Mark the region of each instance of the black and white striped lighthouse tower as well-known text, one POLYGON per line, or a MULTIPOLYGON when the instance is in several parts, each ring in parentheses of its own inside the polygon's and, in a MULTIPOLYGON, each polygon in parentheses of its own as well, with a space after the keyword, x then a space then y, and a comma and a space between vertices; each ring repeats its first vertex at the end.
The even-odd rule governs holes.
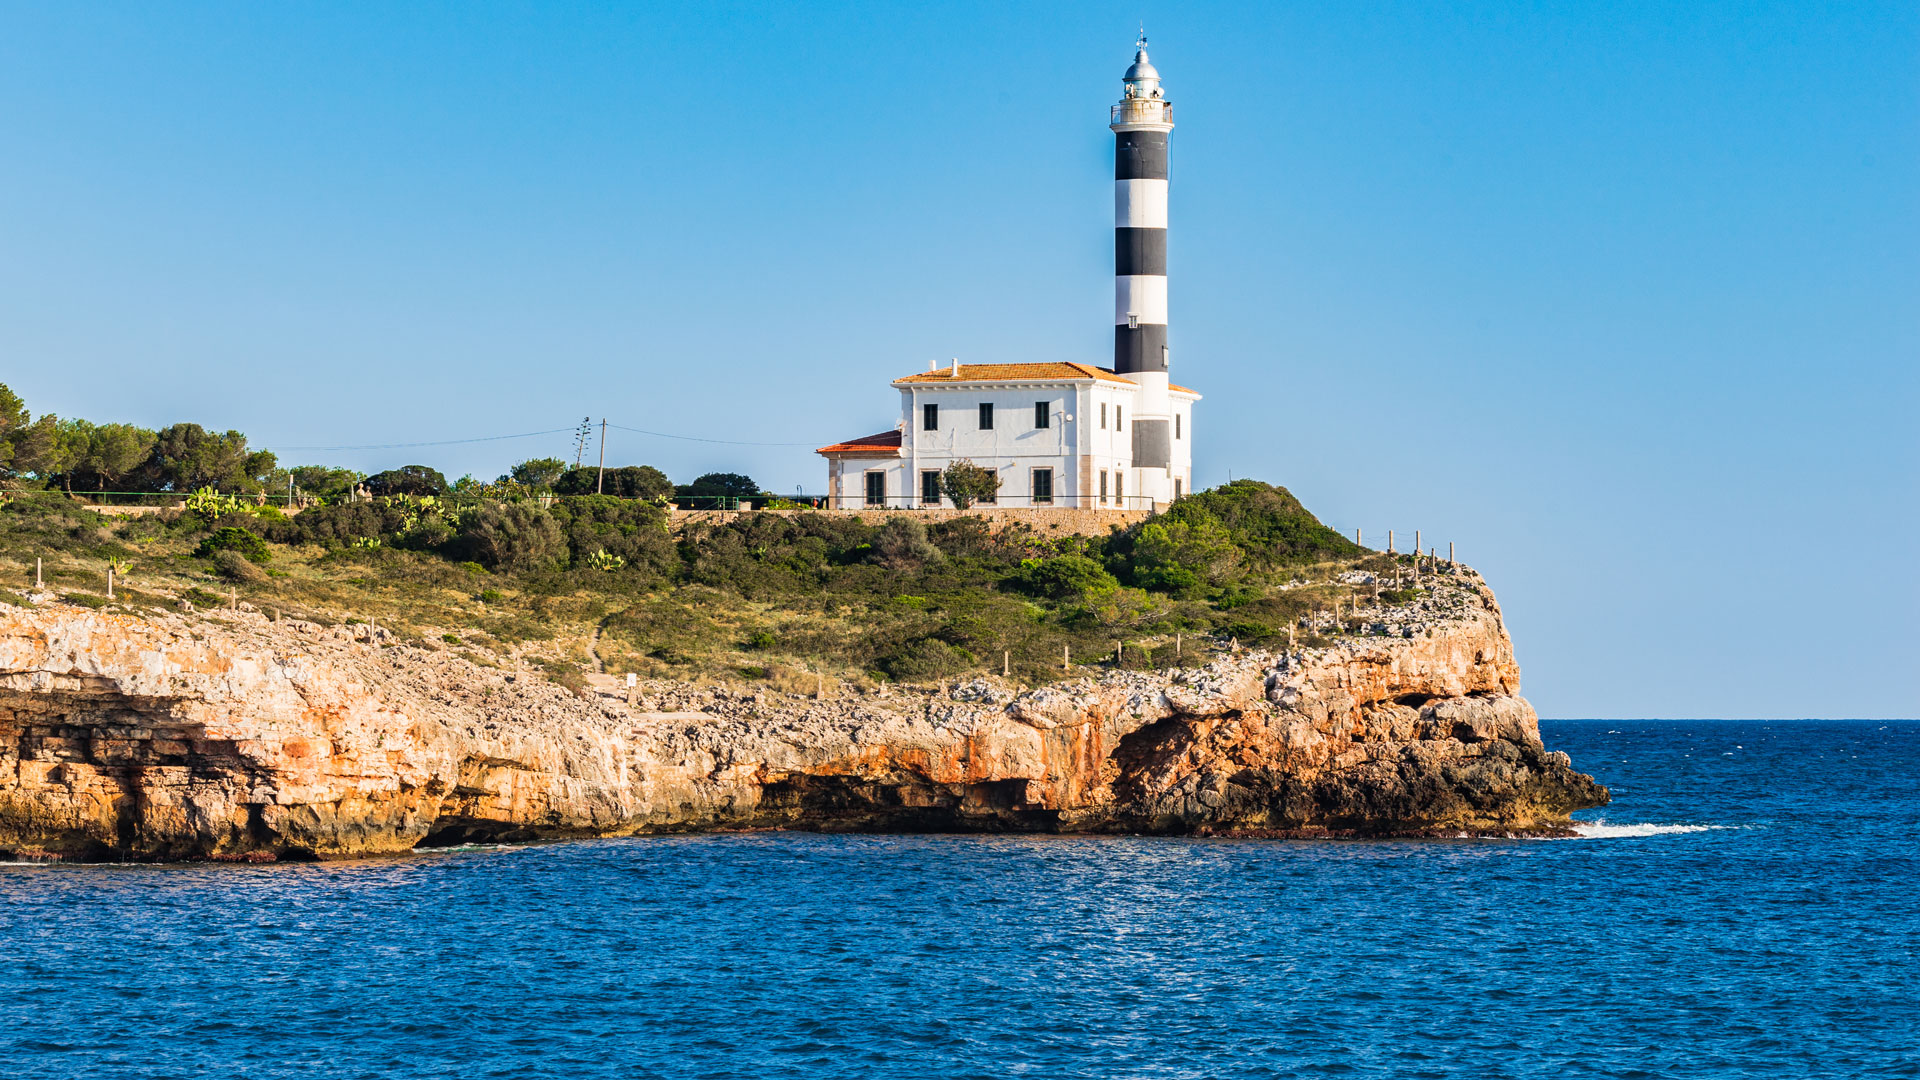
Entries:
POLYGON ((1167 286, 1168 162, 1171 104, 1164 96, 1158 73, 1149 60, 1143 31, 1133 63, 1123 77, 1123 98, 1111 108, 1110 128, 1116 133, 1115 180, 1115 345, 1113 370, 1140 385, 1132 427, 1132 470, 1137 494, 1165 502, 1173 497, 1167 286))

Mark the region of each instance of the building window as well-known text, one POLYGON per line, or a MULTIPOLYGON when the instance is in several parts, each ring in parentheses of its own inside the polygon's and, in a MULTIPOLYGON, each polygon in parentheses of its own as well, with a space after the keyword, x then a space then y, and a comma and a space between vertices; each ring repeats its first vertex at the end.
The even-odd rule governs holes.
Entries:
POLYGON ((1036 402, 1034 409, 1034 426, 1038 429, 1050 428, 1050 402, 1036 402))
POLYGON ((1174 422, 1174 437, 1176 440, 1181 438, 1182 428, 1182 419, 1181 414, 1176 413, 1173 418, 1174 422))
POLYGON ((1053 470, 1049 468, 1036 468, 1032 470, 1031 493, 1031 502, 1035 504, 1051 504, 1053 500, 1053 470))
POLYGON ((938 470, 922 470, 921 475, 921 498, 923 505, 938 506, 941 500, 940 480, 941 474, 938 470))
POLYGON ((994 407, 992 403, 982 403, 978 405, 979 430, 992 430, 994 426, 994 407))
MULTIPOLYGON (((997 492, 998 488, 997 483, 993 490, 984 494, 979 497, 978 501, 983 504, 992 504, 997 503, 997 492)), ((987 471, 990 476, 997 478, 997 470, 989 469, 987 471)))
POLYGON ((1105 503, 1108 499, 1109 485, 1109 476, 1107 470, 1099 470, 1099 492, 1098 496, 1101 503, 1105 503))
POLYGON ((1181 499, 1183 492, 1182 481, 1177 478, 1173 482, 1173 496, 1175 500, 1181 499))
POLYGON ((933 431, 938 429, 938 404, 924 404, 923 409, 923 430, 933 431))
POLYGON ((1122 407, 1116 404, 1114 413, 1115 419, 1115 430, 1119 430, 1123 427, 1122 416, 1122 407))
POLYGON ((874 470, 865 472, 865 505, 872 507, 885 506, 885 471, 874 470))
POLYGON ((1103 402, 1099 407, 1099 427, 1104 430, 1107 426, 1108 404, 1103 402))
POLYGON ((1114 475, 1115 485, 1114 502, 1119 505, 1124 505, 1124 473, 1120 471, 1116 471, 1114 475))

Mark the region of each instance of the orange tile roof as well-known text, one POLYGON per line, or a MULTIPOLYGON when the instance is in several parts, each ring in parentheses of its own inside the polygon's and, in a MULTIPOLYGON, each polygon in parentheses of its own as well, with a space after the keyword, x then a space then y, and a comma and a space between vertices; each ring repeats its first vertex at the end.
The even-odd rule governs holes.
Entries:
POLYGON ((884 457, 884 452, 891 451, 897 455, 902 443, 902 433, 896 429, 818 448, 815 452, 821 454, 832 454, 839 453, 856 454, 861 453, 884 457))
MULTIPOLYGON (((960 378, 954 379, 951 367, 903 377, 894 381, 893 385, 1023 381, 1070 381, 1090 379, 1102 382, 1135 385, 1133 381, 1108 369, 1075 362, 1042 362, 994 364, 961 363, 960 378)), ((1170 383, 1170 390, 1200 396, 1198 391, 1170 383)))
POLYGON ((903 377, 894 381, 895 385, 957 382, 1056 381, 1094 380, 1108 382, 1132 384, 1130 380, 1107 369, 1074 362, 1042 362, 1038 363, 961 363, 959 379, 954 378, 952 367, 903 377))

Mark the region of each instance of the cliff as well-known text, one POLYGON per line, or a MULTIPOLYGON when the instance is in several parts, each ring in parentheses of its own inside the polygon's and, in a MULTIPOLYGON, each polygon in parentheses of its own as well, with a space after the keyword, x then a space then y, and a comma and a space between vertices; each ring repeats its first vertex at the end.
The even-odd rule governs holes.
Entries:
POLYGON ((622 696, 577 695, 531 675, 477 666, 441 650, 358 643, 350 630, 241 612, 137 618, 53 603, 0 607, 0 852, 21 856, 154 859, 331 857, 406 852, 417 845, 742 827, 895 830, 997 830, 1371 836, 1558 831, 1571 810, 1605 803, 1607 792, 1542 744, 1492 592, 1469 571, 1413 609, 1364 612, 1359 633, 1325 648, 1264 652, 1214 649, 1202 666, 1153 672, 1110 670, 1023 692, 986 678, 937 690, 896 688, 817 699, 647 681, 631 707, 622 696))

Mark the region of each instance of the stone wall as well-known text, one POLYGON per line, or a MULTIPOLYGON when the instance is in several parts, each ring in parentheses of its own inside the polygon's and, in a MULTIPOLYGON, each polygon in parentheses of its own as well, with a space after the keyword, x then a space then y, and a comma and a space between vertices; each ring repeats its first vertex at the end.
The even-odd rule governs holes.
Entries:
POLYGON ((670 510, 671 527, 677 530, 687 525, 722 522, 751 512, 790 515, 813 513, 857 518, 869 524, 877 524, 891 517, 910 516, 928 523, 970 516, 983 519, 996 531, 1013 524, 1025 524, 1040 534, 1096 536, 1146 520, 1154 513, 1149 510, 1133 510, 1065 507, 976 507, 965 511, 949 508, 903 509, 876 509, 860 508, 813 510, 809 509, 748 511, 692 510, 670 510))

